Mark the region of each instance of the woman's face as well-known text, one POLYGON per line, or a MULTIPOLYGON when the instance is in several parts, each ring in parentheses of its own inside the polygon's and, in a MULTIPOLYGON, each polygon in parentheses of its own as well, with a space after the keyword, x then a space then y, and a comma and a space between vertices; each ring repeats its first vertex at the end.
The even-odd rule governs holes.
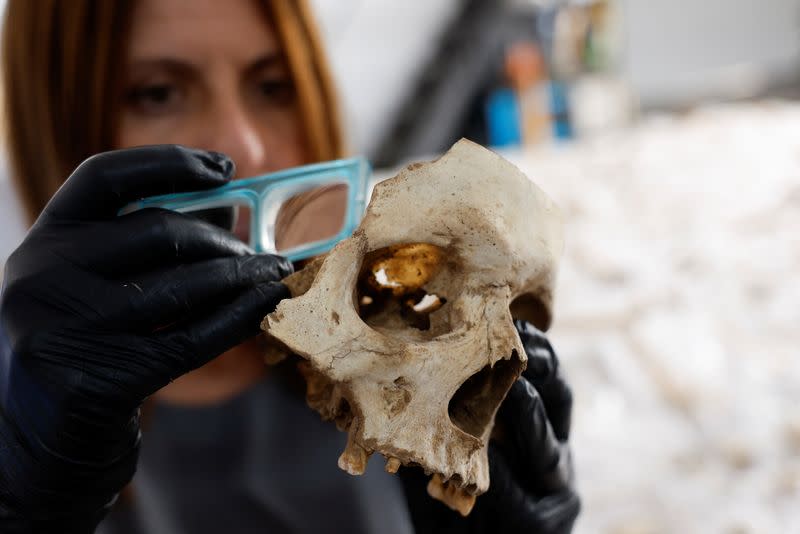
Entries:
POLYGON ((235 161, 238 177, 252 176, 301 164, 307 160, 303 133, 297 110, 294 84, 284 60, 279 40, 271 23, 254 0, 139 0, 133 14, 131 36, 126 62, 123 110, 115 144, 119 148, 149 144, 174 143, 226 153, 235 161))

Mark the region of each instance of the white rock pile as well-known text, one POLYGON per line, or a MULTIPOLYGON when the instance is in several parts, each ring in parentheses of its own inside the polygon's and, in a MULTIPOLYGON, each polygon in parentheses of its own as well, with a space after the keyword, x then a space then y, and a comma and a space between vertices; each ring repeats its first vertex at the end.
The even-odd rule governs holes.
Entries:
POLYGON ((800 106, 781 102, 764 102, 704 108, 684 115, 651 117, 633 129, 585 142, 507 155, 560 205, 565 215, 567 243, 556 294, 555 325, 550 334, 573 385, 576 399, 572 436, 584 509, 576 529, 578 534, 745 533, 800 533, 800 106))

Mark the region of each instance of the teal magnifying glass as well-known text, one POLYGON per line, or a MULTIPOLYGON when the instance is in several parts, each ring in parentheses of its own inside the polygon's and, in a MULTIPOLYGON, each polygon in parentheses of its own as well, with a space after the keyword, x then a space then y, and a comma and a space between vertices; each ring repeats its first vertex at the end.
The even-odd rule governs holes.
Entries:
POLYGON ((295 262, 328 252, 337 243, 351 235, 361 220, 366 206, 371 167, 364 157, 356 157, 296 167, 256 177, 236 180, 213 190, 162 195, 142 199, 127 205, 120 211, 120 215, 154 207, 192 214, 211 210, 228 209, 232 216, 231 229, 258 253, 278 253, 295 262))

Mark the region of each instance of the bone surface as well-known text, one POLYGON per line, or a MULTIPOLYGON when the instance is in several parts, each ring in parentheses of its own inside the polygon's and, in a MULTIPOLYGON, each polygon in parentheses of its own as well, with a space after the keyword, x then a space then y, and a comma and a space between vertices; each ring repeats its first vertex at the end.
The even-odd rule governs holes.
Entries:
POLYGON ((394 473, 401 464, 419 466, 434 477, 428 492, 467 515, 475 497, 489 489, 487 446, 498 406, 526 364, 526 356, 511 318, 525 318, 544 330, 549 326, 557 262, 562 246, 560 214, 548 197, 512 164, 479 145, 462 139, 437 161, 410 165, 393 178, 377 184, 364 219, 352 237, 341 242, 324 258, 288 279, 293 298, 284 301, 262 322, 262 328, 302 358, 309 405, 349 434, 347 447, 339 459, 339 466, 353 475, 362 473, 370 454, 377 451, 388 459, 387 470, 394 473))

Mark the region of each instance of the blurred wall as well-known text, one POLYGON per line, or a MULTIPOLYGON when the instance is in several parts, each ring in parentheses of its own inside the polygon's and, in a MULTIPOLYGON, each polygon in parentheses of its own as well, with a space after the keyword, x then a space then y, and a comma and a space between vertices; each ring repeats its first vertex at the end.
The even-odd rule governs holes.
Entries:
POLYGON ((745 97, 759 92, 770 85, 800 78, 800 0, 621 0, 626 37, 622 69, 638 91, 645 106, 674 106, 709 97, 745 97))
POLYGON ((7 258, 19 244, 23 238, 26 226, 22 209, 7 172, 5 158, 0 157, 0 279, 2 279, 3 266, 7 258))
MULTIPOLYGON (((772 86, 800 79, 800 0, 616 0, 622 11, 624 40, 620 73, 630 81, 645 107, 681 107, 707 99, 748 97, 772 86)), ((416 74, 435 49, 439 35, 463 4, 465 0, 435 0, 404 2, 388 0, 310 0, 317 12, 343 97, 352 146, 355 152, 368 153, 386 131, 388 119, 411 88, 416 74)), ((550 6, 551 0, 525 0, 550 6)))
POLYGON ((405 2, 390 0, 311 0, 311 4, 316 11, 343 100, 347 127, 353 151, 357 153, 370 153, 390 125, 389 121, 414 85, 418 74, 435 50, 441 33, 462 4, 463 0, 416 0, 405 2))

